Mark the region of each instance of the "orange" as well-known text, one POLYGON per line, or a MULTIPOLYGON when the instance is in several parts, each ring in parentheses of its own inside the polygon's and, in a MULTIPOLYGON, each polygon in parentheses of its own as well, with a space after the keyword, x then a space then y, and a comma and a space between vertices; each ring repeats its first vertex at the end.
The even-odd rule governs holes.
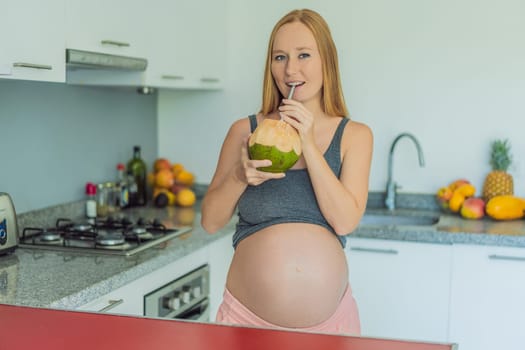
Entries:
POLYGON ((182 189, 177 193, 176 200, 177 205, 184 207, 189 207, 195 204, 196 200, 196 196, 194 192, 190 189, 189 188, 185 188, 183 189, 182 189))
POLYGON ((171 170, 167 169, 162 169, 155 174, 155 186, 163 188, 169 188, 173 185, 174 179, 171 170))
POLYGON ((175 178, 176 182, 187 186, 192 186, 194 182, 194 175, 190 172, 186 170, 182 170, 175 178))
POLYGON ((179 173, 183 170, 184 170, 184 166, 182 164, 178 163, 174 163, 172 166, 172 170, 174 177, 177 177, 179 173))

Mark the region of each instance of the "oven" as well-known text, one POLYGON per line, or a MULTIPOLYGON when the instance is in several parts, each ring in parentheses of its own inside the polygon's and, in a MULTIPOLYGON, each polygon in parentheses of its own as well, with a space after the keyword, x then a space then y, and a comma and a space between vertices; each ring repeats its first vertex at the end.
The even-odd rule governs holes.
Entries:
POLYGON ((198 268, 175 280, 168 283, 144 296, 144 316, 160 318, 179 319, 192 320, 202 322, 210 322, 209 288, 209 265, 206 264, 198 268))

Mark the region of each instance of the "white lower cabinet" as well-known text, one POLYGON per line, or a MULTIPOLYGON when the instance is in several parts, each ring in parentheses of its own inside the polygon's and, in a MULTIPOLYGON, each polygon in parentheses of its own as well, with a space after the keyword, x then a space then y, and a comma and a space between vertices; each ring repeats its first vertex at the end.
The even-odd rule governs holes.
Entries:
POLYGON ((525 348, 525 249, 487 246, 455 245, 452 273, 452 290, 450 324, 450 340, 458 343, 461 350, 491 350, 495 349, 516 350, 525 348))
POLYGON ((142 301, 143 295, 140 295, 136 286, 141 283, 139 279, 101 297, 78 308, 78 310, 117 314, 132 315, 142 315, 143 311, 142 301))
POLYGON ((450 292, 450 275, 452 246, 448 245, 429 244, 386 240, 357 238, 349 237, 346 250, 350 273, 350 281, 359 311, 363 336, 393 338, 441 342, 448 341, 448 312, 450 292))
POLYGON ((78 310, 142 316, 144 314, 143 305, 143 299, 145 295, 158 288, 168 283, 173 281, 208 262, 208 247, 204 247, 159 269, 121 287, 78 308, 78 310))
POLYGON ((234 251, 232 244, 232 239, 233 231, 232 233, 222 237, 209 245, 210 284, 210 321, 214 321, 219 307, 222 300, 228 272, 234 251))

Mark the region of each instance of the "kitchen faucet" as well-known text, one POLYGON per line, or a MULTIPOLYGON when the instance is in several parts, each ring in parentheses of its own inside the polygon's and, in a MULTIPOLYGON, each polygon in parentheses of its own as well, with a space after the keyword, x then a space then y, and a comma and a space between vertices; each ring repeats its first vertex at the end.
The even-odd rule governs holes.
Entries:
POLYGON ((397 143, 401 138, 406 137, 410 138, 414 143, 417 149, 420 167, 424 167, 424 159, 422 149, 418 141, 415 136, 409 133, 400 133, 394 140, 391 146, 389 154, 388 165, 388 179, 387 183, 385 205, 390 210, 395 210, 396 190, 401 187, 397 185, 397 183, 393 179, 392 173, 393 165, 393 156, 395 147, 397 143))

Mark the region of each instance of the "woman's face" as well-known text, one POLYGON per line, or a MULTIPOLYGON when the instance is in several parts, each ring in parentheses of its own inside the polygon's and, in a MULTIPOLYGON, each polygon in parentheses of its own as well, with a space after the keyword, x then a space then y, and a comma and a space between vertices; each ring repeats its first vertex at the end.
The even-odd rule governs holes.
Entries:
POLYGON ((283 25, 277 32, 275 37, 273 46, 271 67, 272 75, 277 86, 283 96, 287 97, 291 88, 291 83, 299 83, 294 92, 293 99, 304 103, 308 101, 321 98, 321 91, 323 84, 322 63, 319 51, 314 36, 306 26, 300 22, 294 22, 283 25))

